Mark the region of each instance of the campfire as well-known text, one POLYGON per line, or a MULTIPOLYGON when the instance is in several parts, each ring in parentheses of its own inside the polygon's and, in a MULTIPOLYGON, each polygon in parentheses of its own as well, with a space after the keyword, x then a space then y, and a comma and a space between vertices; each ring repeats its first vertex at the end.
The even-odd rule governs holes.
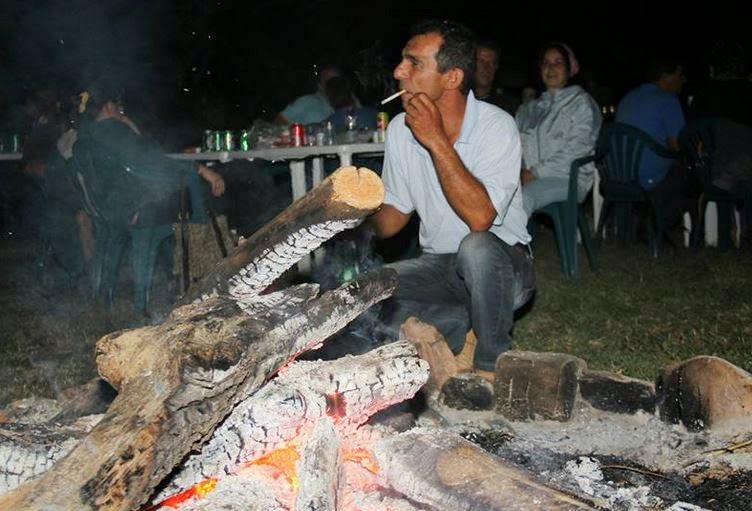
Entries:
MULTIPOLYGON (((199 510, 253 509, 266 510, 390 510, 593 509, 615 503, 599 496, 604 468, 592 459, 572 455, 566 469, 579 485, 557 484, 541 465, 509 462, 487 451, 517 455, 514 430, 504 417, 522 421, 543 419, 551 427, 528 447, 538 448, 564 429, 577 436, 577 418, 580 393, 596 408, 603 406, 603 389, 629 388, 639 398, 622 404, 640 417, 651 390, 638 383, 591 372, 573 356, 512 353, 500 357, 493 382, 469 372, 473 339, 470 333, 466 350, 455 358, 434 328, 412 319, 403 326, 402 338, 364 353, 330 360, 297 360, 300 354, 315 349, 372 305, 391 295, 397 284, 395 272, 384 269, 366 273, 338 288, 322 293, 315 283, 268 291, 284 271, 335 234, 358 224, 383 202, 383 189, 377 176, 367 169, 342 168, 243 243, 191 290, 191 294, 162 324, 108 334, 97 343, 98 373, 119 392, 105 413, 65 425, 2 424, 0 458, 6 461, 0 476, 0 510, 38 509, 199 510), (412 399, 422 388, 430 409, 420 420, 396 406, 412 399)), ((691 372, 685 365, 681 373, 666 371, 663 396, 681 388, 691 372)), ((717 424, 729 418, 706 409, 704 419, 717 424)), ((724 366, 728 378, 740 376, 724 366)))

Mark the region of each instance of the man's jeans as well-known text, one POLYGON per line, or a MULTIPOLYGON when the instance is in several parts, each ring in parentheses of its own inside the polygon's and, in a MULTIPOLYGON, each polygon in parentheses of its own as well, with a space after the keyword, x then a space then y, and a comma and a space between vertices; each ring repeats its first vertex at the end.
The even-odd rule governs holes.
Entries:
POLYGON ((445 337, 455 353, 461 349, 469 327, 473 328, 478 339, 475 354, 475 368, 494 371, 496 358, 510 347, 509 333, 512 327, 514 310, 528 301, 534 292, 535 283, 531 254, 526 246, 509 246, 491 232, 473 232, 464 237, 457 254, 424 254, 416 258, 387 265, 398 272, 400 283, 395 295, 385 304, 382 314, 387 334, 396 339, 400 325, 411 315, 425 322, 433 324, 445 337))

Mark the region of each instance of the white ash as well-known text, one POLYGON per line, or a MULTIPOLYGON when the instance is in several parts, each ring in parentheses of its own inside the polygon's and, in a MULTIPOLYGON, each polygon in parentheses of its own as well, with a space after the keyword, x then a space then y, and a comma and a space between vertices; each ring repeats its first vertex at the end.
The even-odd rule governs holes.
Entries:
POLYGON ((284 241, 265 251, 243 268, 228 281, 228 290, 230 295, 238 299, 245 299, 257 295, 265 289, 280 275, 307 254, 311 253, 329 239, 340 232, 357 226, 362 221, 358 218, 338 221, 328 221, 308 227, 292 234, 284 241))

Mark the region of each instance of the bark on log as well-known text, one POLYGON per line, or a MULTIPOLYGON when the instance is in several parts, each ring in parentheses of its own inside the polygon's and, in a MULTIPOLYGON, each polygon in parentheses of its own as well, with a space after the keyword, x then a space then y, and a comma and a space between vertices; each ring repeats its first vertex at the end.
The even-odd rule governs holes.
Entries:
POLYGON ((359 356, 349 356, 330 361, 298 361, 251 397, 238 405, 217 430, 201 452, 190 457, 154 501, 158 502, 188 489, 203 480, 220 477, 233 472, 244 463, 260 457, 296 438, 308 436, 315 423, 327 417, 333 417, 338 431, 351 432, 369 419, 370 415, 393 404, 411 398, 428 379, 428 367, 426 362, 418 358, 415 350, 408 342, 398 342, 383 346, 359 356))
POLYGON ((383 270, 363 275, 357 280, 314 300, 315 286, 302 286, 292 291, 281 291, 271 302, 287 304, 283 315, 276 309, 252 318, 243 313, 238 303, 224 297, 178 308, 164 324, 104 336, 97 344, 97 361, 101 376, 120 391, 104 418, 72 452, 39 478, 0 498, 0 510, 39 509, 135 509, 146 501, 155 487, 181 460, 188 452, 204 442, 236 403, 254 392, 274 373, 296 355, 320 343, 367 308, 390 295, 396 286, 396 273, 383 270), (293 294, 295 299, 280 298, 293 294))
POLYGON ((386 439, 376 447, 376 455, 385 480, 396 490, 414 501, 444 511, 468 511, 480 509, 486 510, 521 511, 594 509, 582 501, 537 482, 533 475, 507 464, 501 459, 486 452, 458 435, 445 430, 416 429, 406 433, 386 439))
POLYGON ((346 229, 354 227, 365 217, 381 205, 384 198, 384 190, 380 178, 372 171, 366 168, 342 167, 333 173, 313 190, 293 204, 247 239, 243 241, 211 272, 188 290, 184 303, 214 294, 227 294, 240 298, 255 296, 271 284, 282 273, 334 235, 346 229))
POLYGON ((43 473, 74 448, 82 438, 86 435, 86 431, 79 428, 66 426, 14 423, 0 424, 0 494, 6 493, 26 481, 43 473))

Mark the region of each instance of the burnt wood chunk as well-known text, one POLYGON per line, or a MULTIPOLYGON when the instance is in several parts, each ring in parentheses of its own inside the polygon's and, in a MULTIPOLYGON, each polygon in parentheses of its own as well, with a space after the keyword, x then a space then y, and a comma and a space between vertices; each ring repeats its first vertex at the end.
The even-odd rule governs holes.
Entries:
POLYGON ((448 379, 442 388, 440 396, 441 401, 447 406, 458 409, 481 410, 489 410, 493 408, 495 404, 495 400, 493 386, 486 379, 479 375, 471 373, 460 373, 448 379))
POLYGON ((585 368, 585 362, 575 357, 557 353, 540 353, 521 351, 510 351, 502 354, 497 360, 494 388, 496 399, 496 410, 510 420, 526 420, 543 419, 565 421, 570 419, 578 389, 578 377, 585 368))
POLYGON ((650 413, 655 411, 656 404, 655 389, 652 383, 607 372, 599 371, 585 371, 579 380, 580 393, 583 399, 595 408, 610 412, 632 414, 641 410, 650 413))
POLYGON ((199 453, 189 457, 159 495, 153 500, 157 503, 182 492, 201 481, 233 472, 236 467, 256 459, 310 431, 316 423, 328 417, 334 418, 337 431, 352 431, 368 420, 370 414, 411 397, 418 391, 428 378, 427 363, 417 357, 415 349, 405 341, 385 345, 362 355, 344 357, 331 361, 298 361, 252 396, 238 404, 199 453))
POLYGON ((429 380, 425 387, 430 391, 439 391, 447 380, 459 371, 454 355, 442 334, 433 325, 425 323, 414 317, 409 317, 402 325, 400 329, 400 337, 406 339, 415 346, 420 357, 427 361, 431 369, 429 380))
POLYGON ((154 489, 189 453, 203 444, 237 403, 255 393, 266 381, 298 355, 318 345, 373 304, 391 295, 397 284, 396 274, 390 270, 375 271, 319 297, 316 285, 304 285, 270 294, 260 295, 284 271, 335 234, 358 224, 384 201, 383 185, 377 175, 368 169, 341 168, 248 239, 193 288, 186 302, 197 302, 175 309, 161 325, 108 334, 97 342, 97 365, 100 376, 119 392, 103 418, 64 458, 39 477, 0 498, 0 510, 33 509, 135 509, 147 501, 154 489))
POLYGON ((337 511, 337 494, 340 483, 341 464, 339 439, 332 421, 328 418, 317 423, 301 454, 301 458, 298 464, 298 475, 300 484, 294 509, 303 510, 328 511, 337 511))
POLYGON ((593 509, 590 505, 576 498, 549 487, 537 481, 534 474, 526 472, 485 451, 458 435, 447 430, 431 430, 418 428, 379 442, 376 449, 376 458, 388 484, 411 500, 433 509, 459 511, 482 510, 486 511, 503 510, 527 511, 593 509))
POLYGON ((656 390, 660 415, 663 420, 675 423, 680 422, 692 430, 732 428, 741 427, 747 432, 752 418, 752 375, 727 361, 714 356, 699 356, 667 367, 659 374, 656 390))
POLYGON ((184 304, 215 294, 225 294, 242 299, 256 296, 265 289, 280 275, 337 233, 356 226, 367 216, 382 204, 384 197, 383 185, 377 174, 367 168, 343 167, 338 169, 316 187, 242 242, 208 274, 190 288, 184 300, 184 304))

